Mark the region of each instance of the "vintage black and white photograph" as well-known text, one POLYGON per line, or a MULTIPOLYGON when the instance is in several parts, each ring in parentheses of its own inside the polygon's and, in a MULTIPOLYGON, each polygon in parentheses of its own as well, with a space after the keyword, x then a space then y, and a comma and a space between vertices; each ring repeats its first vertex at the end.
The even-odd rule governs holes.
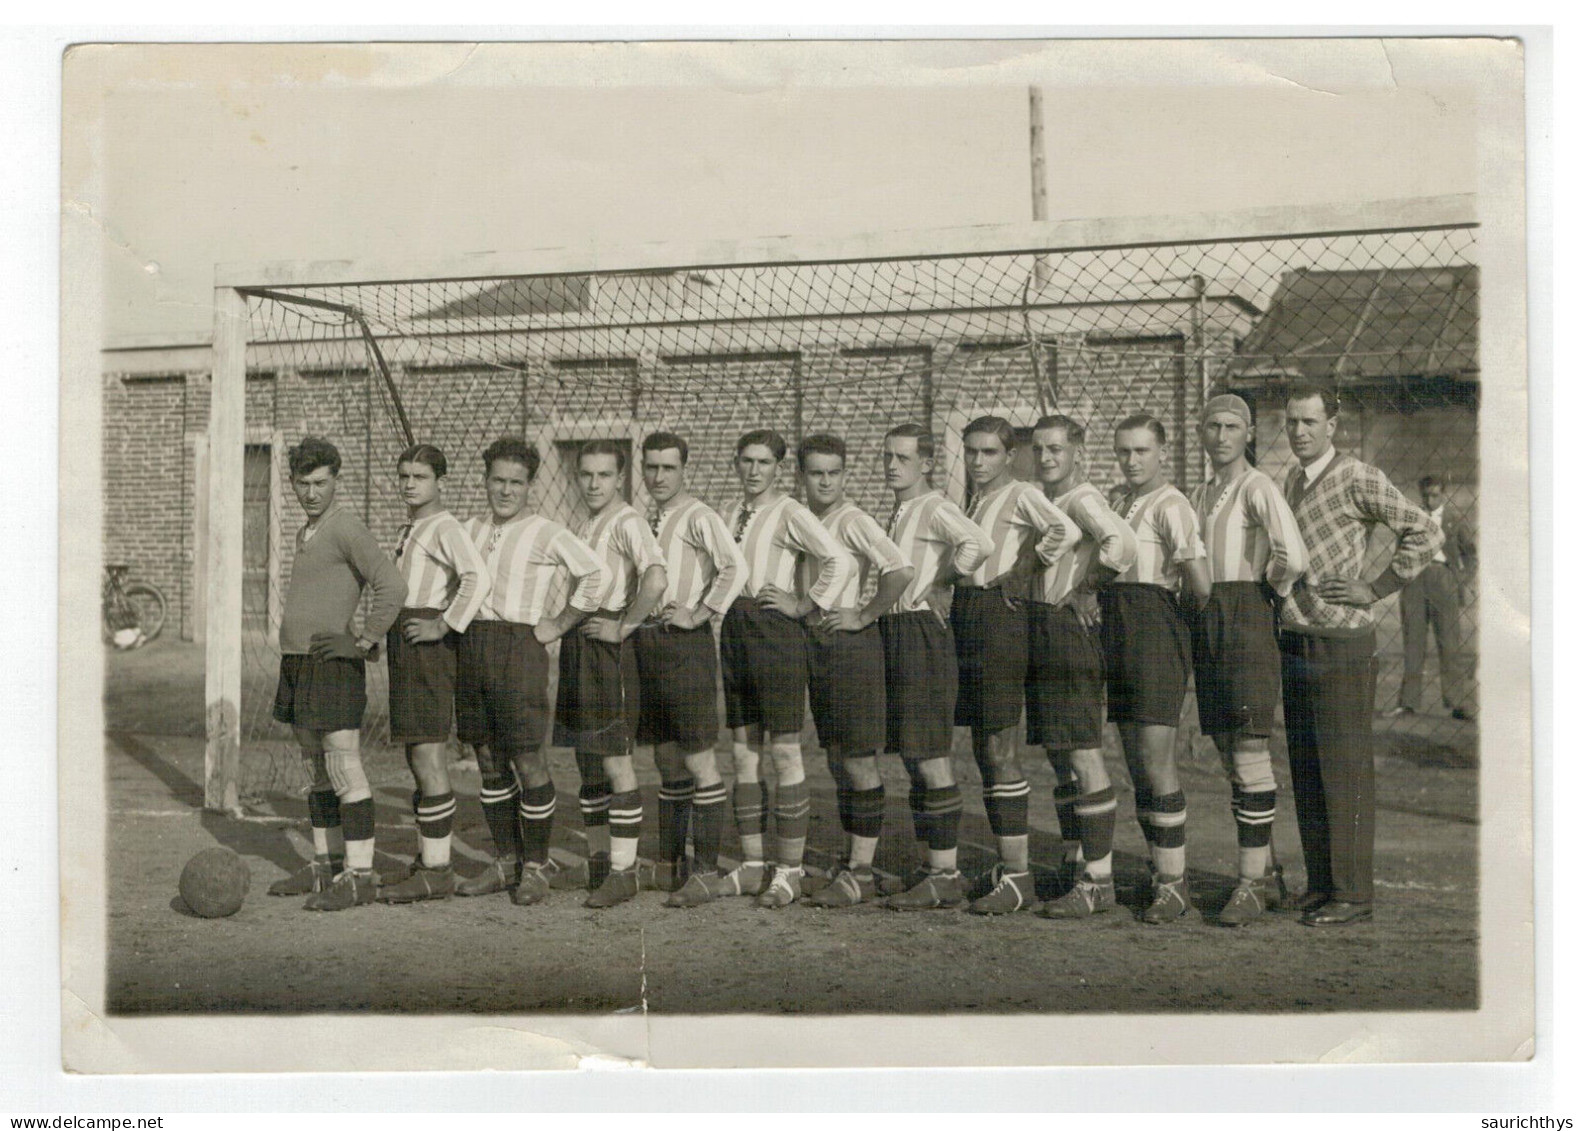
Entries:
MULTIPOLYGON (((256 1046, 249 1024, 382 1019, 464 1037, 488 1020, 549 1042, 495 1047, 477 1067, 542 1067, 567 1048, 665 1066, 1522 1059, 1533 1031, 1522 43, 1499 39, 83 45, 64 58, 68 311, 66 485, 86 517, 61 553, 78 623, 63 626, 62 736, 80 742, 62 773, 67 1012, 67 1065, 89 1071, 315 1068, 309 1042, 256 1046)), ((434 1045, 394 1040, 357 1067, 433 1067, 434 1045)))

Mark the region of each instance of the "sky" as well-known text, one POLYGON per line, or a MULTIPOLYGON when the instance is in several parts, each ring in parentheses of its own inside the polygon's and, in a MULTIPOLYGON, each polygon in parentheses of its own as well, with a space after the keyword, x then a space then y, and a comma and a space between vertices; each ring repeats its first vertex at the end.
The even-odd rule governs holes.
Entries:
POLYGON ((105 342, 191 337, 208 333, 214 264, 319 258, 405 258, 570 244, 843 234, 1023 221, 1030 217, 1028 86, 1043 91, 1050 216, 1054 219, 1210 211, 1478 191, 1480 84, 1492 66, 1518 50, 1500 41, 1366 40, 1327 41, 1014 41, 879 43, 220 46, 80 48, 66 60, 65 192, 68 213, 90 220, 100 236, 105 342))

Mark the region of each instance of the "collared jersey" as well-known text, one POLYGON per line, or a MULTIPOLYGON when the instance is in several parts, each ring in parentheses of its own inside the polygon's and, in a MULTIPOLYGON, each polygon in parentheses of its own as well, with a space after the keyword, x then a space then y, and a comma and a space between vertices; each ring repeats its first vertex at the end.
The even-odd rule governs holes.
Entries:
MULTIPOLYGON (((858 608, 869 583, 872 571, 875 577, 906 568, 909 564, 897 546, 885 533, 877 522, 850 500, 844 500, 818 518, 834 536, 849 564, 850 576, 830 607, 837 610, 858 608)), ((806 593, 816 578, 812 562, 805 560, 801 574, 806 593)))
POLYGON ((630 503, 616 502, 607 507, 602 514, 585 519, 577 534, 600 557, 605 576, 597 598, 599 610, 617 613, 625 611, 635 599, 642 574, 652 566, 664 567, 665 561, 659 544, 645 520, 630 503))
POLYGON ((574 582, 567 604, 583 612, 596 611, 606 572, 594 550, 561 524, 539 515, 522 515, 509 522, 497 525, 490 516, 471 517, 464 527, 487 564, 491 579, 491 590, 476 619, 537 625, 542 619, 555 614, 547 607, 557 582, 570 577, 574 582))
POLYGON ((888 533, 904 558, 914 568, 914 577, 891 611, 900 613, 923 611, 932 607, 944 604, 950 579, 941 580, 944 563, 950 562, 953 575, 964 576, 972 574, 989 555, 993 547, 990 537, 956 505, 937 490, 897 503, 892 516, 888 533))
POLYGON ((1388 567, 1401 584, 1411 580, 1425 569, 1443 543, 1443 534, 1434 527, 1429 514, 1400 493, 1381 469, 1338 453, 1312 482, 1306 481, 1304 467, 1294 467, 1287 478, 1286 494, 1308 553, 1308 573, 1285 598, 1281 609, 1283 626, 1303 631, 1361 633, 1373 627, 1372 609, 1327 603, 1309 580, 1323 578, 1360 579, 1367 560, 1370 531, 1377 525, 1388 528, 1397 541, 1388 567))
POLYGON ((1284 597, 1308 567, 1308 555, 1294 515, 1274 482, 1260 470, 1247 466, 1220 491, 1213 478, 1193 489, 1190 499, 1199 522, 1212 582, 1267 582, 1284 597))
POLYGON ((730 531, 742 530, 739 544, 748 567, 744 596, 756 599, 768 584, 788 592, 797 591, 799 555, 806 555, 817 563, 817 574, 806 593, 821 609, 829 610, 849 579, 853 565, 829 531, 809 510, 790 496, 781 496, 766 505, 752 508, 744 522, 745 504, 739 498, 725 518, 730 531))
POLYGON ((1137 542, 1137 556, 1132 567, 1122 572, 1115 580, 1124 583, 1152 584, 1177 592, 1182 579, 1182 565, 1205 556, 1196 516, 1190 503, 1176 487, 1168 483, 1136 498, 1125 485, 1113 489, 1110 500, 1112 510, 1123 517, 1133 529, 1137 542))
POLYGON ((701 500, 690 498, 683 505, 659 511, 657 539, 665 560, 667 585, 662 607, 672 605, 684 609, 692 609, 702 604, 716 613, 724 613, 742 591, 747 579, 747 564, 721 517, 701 500))
POLYGON ((1020 480, 1013 480, 975 502, 969 517, 989 536, 993 548, 988 557, 963 583, 981 587, 995 585, 1029 550, 1046 567, 1055 565, 1061 555, 1072 549, 1080 541, 1080 530, 1036 485, 1020 480))
POLYGON ((453 631, 463 632, 478 613, 489 593, 491 584, 487 566, 459 520, 448 511, 440 511, 408 524, 399 539, 396 562, 406 585, 405 607, 419 609, 440 609, 442 618, 453 631))
POLYGON ((1134 565, 1138 551, 1137 539, 1131 526, 1110 508, 1104 495, 1091 483, 1084 482, 1052 500, 1080 530, 1082 536, 1076 547, 1042 572, 1032 577, 1030 595, 1033 600, 1058 606, 1064 603, 1078 586, 1088 579, 1097 564, 1122 574, 1134 565))

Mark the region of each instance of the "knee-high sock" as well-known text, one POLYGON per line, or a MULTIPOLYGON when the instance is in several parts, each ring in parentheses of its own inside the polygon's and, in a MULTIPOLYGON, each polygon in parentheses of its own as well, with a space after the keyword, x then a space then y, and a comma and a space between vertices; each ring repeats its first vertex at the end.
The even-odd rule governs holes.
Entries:
POLYGON ((552 781, 539 786, 531 786, 522 790, 518 799, 519 842, 522 859, 527 863, 541 866, 547 864, 556 806, 556 790, 552 781))
POLYGON ((1028 803, 1030 788, 1026 778, 1010 782, 995 782, 986 786, 984 801, 988 820, 993 834, 998 837, 1026 836, 1028 831, 1028 803))
POLYGON ((1239 872, 1241 878, 1251 878, 1263 875, 1267 866, 1276 806, 1276 792, 1272 790, 1246 791, 1234 788, 1233 807, 1240 851, 1239 872))
POLYGON ((613 870, 626 870, 635 867, 643 813, 641 796, 637 790, 615 793, 611 799, 609 815, 611 865, 613 870))
POLYGON ((435 868, 448 866, 450 862, 451 837, 456 805, 454 794, 449 792, 420 800, 416 813, 417 823, 420 840, 420 857, 425 867, 435 868))
POLYGON ((926 843, 930 868, 950 872, 956 870, 959 828, 963 806, 960 790, 956 785, 927 789, 920 800, 926 825, 926 843))
POLYGON ((579 796, 580 809, 587 836, 590 855, 609 850, 609 815, 612 797, 608 781, 587 781, 580 787, 579 796))
POLYGON ((691 810, 695 869, 708 874, 717 868, 719 851, 725 822, 726 794, 724 783, 718 782, 708 786, 697 786, 694 792, 691 810))
POLYGON ((316 859, 323 861, 344 859, 345 851, 339 803, 334 789, 312 791, 308 797, 310 822, 316 859))
POLYGON ((765 860, 763 843, 767 819, 767 786, 761 782, 739 782, 734 785, 733 792, 734 817, 742 847, 744 862, 761 862, 765 860))
POLYGON ((1108 787, 1080 797, 1074 804, 1075 816, 1087 876, 1096 879, 1108 878, 1111 873, 1111 858, 1117 805, 1114 788, 1108 787))
POLYGON ((1056 814, 1062 838, 1065 858, 1070 861, 1083 860, 1088 856, 1083 846, 1080 825, 1076 809, 1081 792, 1076 779, 1069 779, 1053 787, 1053 797, 1056 814))
POLYGON ((693 780, 688 778, 662 782, 658 797, 659 850, 658 859, 662 862, 679 862, 685 857, 689 818, 695 792, 693 780))
POLYGON ((776 802, 776 816, 778 847, 778 863, 788 867, 801 867, 809 823, 810 799, 806 781, 779 785, 776 802))
POLYGON ((872 789, 851 791, 851 844, 848 863, 858 869, 868 869, 872 866, 877 845, 883 829, 885 802, 885 792, 883 784, 872 789))
POLYGON ((1157 874, 1161 876, 1180 876, 1184 874, 1187 807, 1185 794, 1179 790, 1170 794, 1156 795, 1151 816, 1155 829, 1155 840, 1151 850, 1157 874))
POLYGON ((1155 828, 1152 818, 1154 799, 1152 791, 1146 786, 1134 786, 1135 816, 1153 863, 1153 846, 1155 842, 1155 828))
POLYGON ((341 801, 340 808, 346 851, 346 864, 349 869, 368 870, 373 868, 374 838, 374 803, 372 797, 366 797, 352 802, 341 801))
MULTIPOLYGON (((491 774, 484 777, 481 783, 479 798, 486 824, 489 829, 497 857, 507 861, 521 860, 523 853, 523 843, 517 817, 518 803, 520 792, 516 777, 512 774, 491 774)), ((551 800, 555 796, 551 788, 551 800)))

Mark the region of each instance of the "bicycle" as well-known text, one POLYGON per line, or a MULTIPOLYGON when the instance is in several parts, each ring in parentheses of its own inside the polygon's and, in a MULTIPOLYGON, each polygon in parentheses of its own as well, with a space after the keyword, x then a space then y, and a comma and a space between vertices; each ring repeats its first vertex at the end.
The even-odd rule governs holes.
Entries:
POLYGON ((167 605, 165 596, 155 585, 140 581, 127 581, 130 566, 122 564, 105 565, 102 586, 102 631, 105 642, 122 651, 135 649, 157 638, 165 623, 167 605))

